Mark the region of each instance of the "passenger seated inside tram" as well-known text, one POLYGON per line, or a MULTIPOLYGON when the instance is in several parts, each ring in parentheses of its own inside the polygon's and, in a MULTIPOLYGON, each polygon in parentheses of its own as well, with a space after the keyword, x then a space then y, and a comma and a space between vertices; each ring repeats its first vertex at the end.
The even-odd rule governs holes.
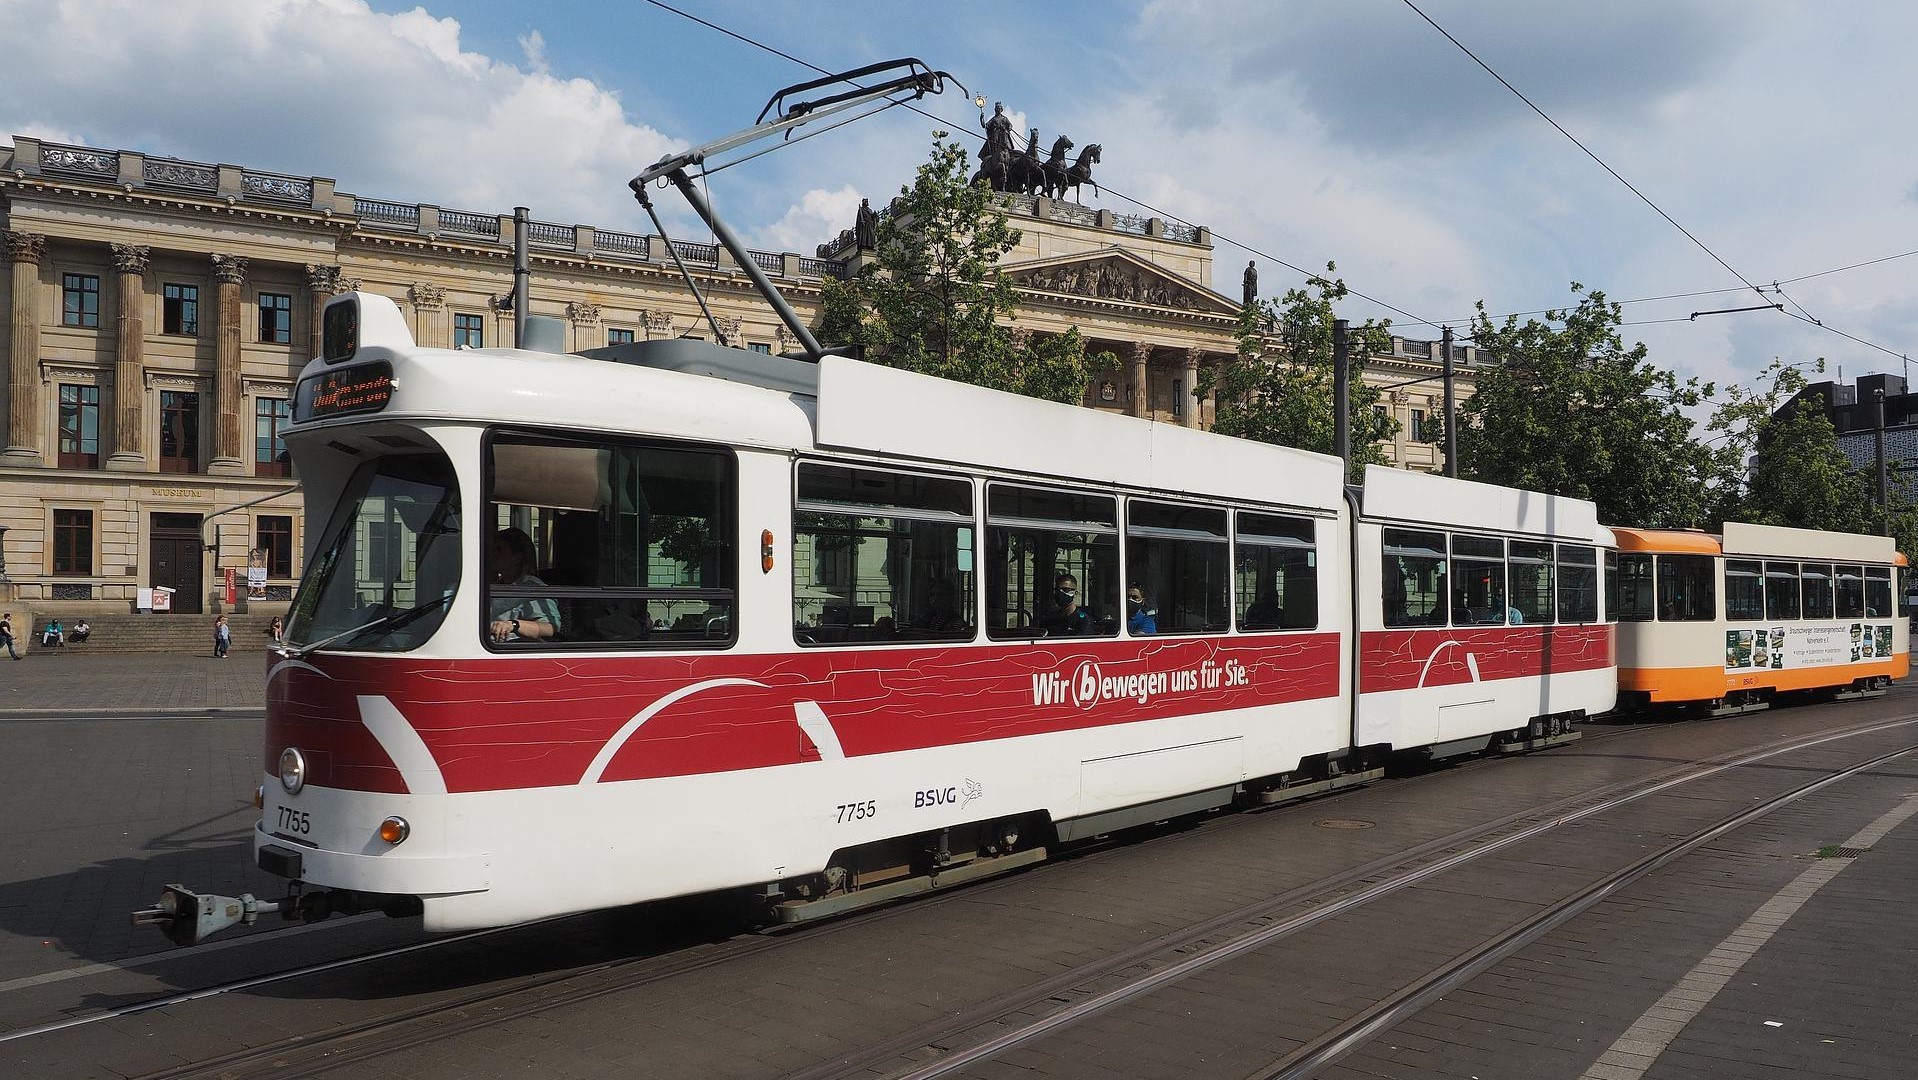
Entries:
MULTIPOLYGON (((1242 619, 1241 628, 1247 630, 1277 629, 1283 625, 1283 613, 1275 591, 1270 585, 1264 585, 1259 590, 1252 603, 1248 606, 1242 619)), ((1388 590, 1385 605, 1388 616, 1388 625, 1401 625, 1409 620, 1402 586, 1396 590, 1388 590)))
POLYGON ((944 578, 934 578, 930 585, 927 605, 921 616, 916 622, 916 627, 937 635, 944 635, 969 630, 969 622, 960 609, 954 586, 944 578))
POLYGON ((1128 633, 1136 636, 1157 634, 1157 610, 1148 600, 1140 585, 1134 583, 1128 590, 1127 604, 1128 608, 1128 633))
MULTIPOLYGON (((490 635, 493 641, 502 643, 555 638, 560 630, 561 620, 557 605, 548 597, 496 596, 490 599, 490 635)), ((493 584, 516 588, 543 587, 546 583, 530 571, 535 564, 534 546, 529 536, 519 529, 508 527, 496 532, 489 548, 493 584)))
POLYGON ((1076 577, 1069 572, 1061 571, 1056 578, 1055 590, 1050 605, 1039 620, 1041 626, 1052 636, 1070 636, 1088 634, 1092 628, 1092 615, 1080 602, 1076 577))

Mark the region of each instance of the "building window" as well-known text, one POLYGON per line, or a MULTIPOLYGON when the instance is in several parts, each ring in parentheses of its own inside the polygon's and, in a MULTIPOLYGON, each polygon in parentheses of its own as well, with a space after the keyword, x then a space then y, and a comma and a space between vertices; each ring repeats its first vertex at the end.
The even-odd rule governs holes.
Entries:
POLYGON ((1175 378, 1171 383, 1171 411, 1174 417, 1182 416, 1184 395, 1181 391, 1181 381, 1175 378))
POLYGON ((256 522, 256 547, 266 553, 266 567, 269 577, 288 578, 292 576, 292 520, 291 516, 263 515, 256 522))
POLYGON ((484 348, 483 315, 456 313, 454 317, 453 344, 455 348, 484 348))
POLYGON ((291 342, 292 300, 291 295, 262 293, 259 296, 259 338, 260 342, 287 344, 291 342))
POLYGON ((199 459, 199 394, 191 392, 161 391, 160 472, 190 473, 197 471, 199 459))
POLYGON ((757 342, 748 343, 748 349, 753 352, 763 354, 771 354, 771 346, 769 343, 757 342))
POLYGON ((99 468, 99 388, 91 385, 62 384, 59 389, 59 466, 63 468, 99 468))
POLYGON ((285 434, 290 422, 290 403, 288 399, 261 397, 255 399, 255 476, 284 477, 291 475, 290 461, 285 442, 285 434))
POLYGON ((63 325, 74 327, 97 328, 99 324, 99 278, 93 275, 63 274, 63 325))
POLYGON ((1428 441, 1425 424, 1426 420, 1425 409, 1410 409, 1410 417, 1409 434, 1412 441, 1419 442, 1428 441))
POLYGON ((162 332, 169 335, 198 336, 197 307, 198 286, 168 283, 163 286, 162 332))
POLYGON ((53 510, 54 574, 89 575, 93 571, 93 511, 81 510, 53 510))
POLYGON ((611 328, 608 332, 608 345, 612 346, 635 343, 635 331, 631 329, 611 328))

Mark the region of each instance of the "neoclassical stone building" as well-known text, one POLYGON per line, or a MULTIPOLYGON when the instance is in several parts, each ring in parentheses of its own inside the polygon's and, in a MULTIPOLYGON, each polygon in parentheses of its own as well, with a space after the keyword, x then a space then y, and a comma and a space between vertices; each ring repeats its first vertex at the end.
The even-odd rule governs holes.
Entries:
MULTIPOLYGON (((328 295, 355 287, 394 297, 423 345, 511 345, 512 216, 385 201, 337 191, 332 180, 15 138, 0 154, 0 217, 7 267, 0 281, 6 427, 0 461, 0 593, 35 611, 129 611, 141 587, 172 587, 176 612, 221 606, 224 574, 265 563, 267 607, 284 606, 301 569, 305 522, 282 442, 294 380, 319 343, 318 312, 328 295)), ((1192 426, 1210 426, 1214 405, 1191 395, 1200 368, 1233 358, 1238 299, 1214 290, 1210 231, 1033 197, 1008 197, 1023 241, 1002 264, 1020 291, 1020 333, 1049 334, 1077 327, 1090 349, 1117 354, 1121 367, 1093 378, 1085 405, 1192 426)), ((532 311, 566 319, 570 348, 711 333, 671 257, 675 251, 699 281, 727 339, 770 353, 788 349, 787 334, 723 249, 702 243, 535 221, 530 230, 532 311)), ((1405 468, 1438 469, 1437 449, 1421 439, 1424 418, 1439 415, 1436 344, 1395 339, 1393 355, 1369 358, 1366 377, 1382 386, 1431 379, 1391 391, 1391 406, 1405 429, 1388 452, 1405 468)), ((860 258, 847 235, 815 254, 752 252, 808 321, 817 309, 821 279, 845 274, 860 258)), ((1468 394, 1475 353, 1460 347, 1460 396, 1468 394)))

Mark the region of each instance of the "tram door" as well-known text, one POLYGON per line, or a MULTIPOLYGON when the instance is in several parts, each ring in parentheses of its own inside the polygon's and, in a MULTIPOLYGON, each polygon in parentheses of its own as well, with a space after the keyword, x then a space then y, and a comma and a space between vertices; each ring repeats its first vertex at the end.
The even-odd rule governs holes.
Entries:
POLYGON ((171 610, 176 613, 198 614, 202 611, 203 591, 200 531, 201 518, 198 514, 153 513, 150 521, 151 585, 174 588, 171 610))

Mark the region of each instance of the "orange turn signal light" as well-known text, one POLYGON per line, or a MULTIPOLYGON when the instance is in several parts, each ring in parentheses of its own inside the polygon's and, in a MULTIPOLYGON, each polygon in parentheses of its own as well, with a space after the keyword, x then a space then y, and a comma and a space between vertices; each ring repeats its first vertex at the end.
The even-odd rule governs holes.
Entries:
POLYGON ((383 841, 393 845, 397 845, 406 839, 410 833, 410 824, 402 817, 396 815, 388 817, 381 822, 378 831, 378 835, 383 841))
POLYGON ((774 536, 770 530, 763 530, 761 536, 761 549, 762 573, 771 573, 775 564, 773 549, 774 536))
POLYGON ((260 784, 256 786, 253 795, 253 803, 256 809, 264 811, 264 785, 260 784))

